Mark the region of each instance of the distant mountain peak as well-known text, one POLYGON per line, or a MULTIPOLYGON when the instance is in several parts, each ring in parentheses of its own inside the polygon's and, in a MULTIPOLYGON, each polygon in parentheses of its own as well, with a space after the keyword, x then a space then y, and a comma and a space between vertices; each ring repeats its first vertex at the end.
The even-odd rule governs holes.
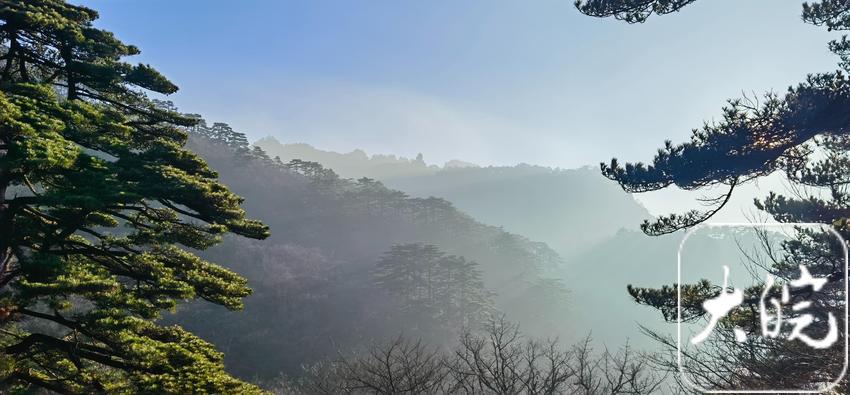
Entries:
POLYGON ((415 158, 408 158, 394 155, 378 154, 370 155, 360 148, 347 153, 342 153, 323 150, 306 143, 282 143, 274 137, 265 137, 253 143, 273 156, 278 156, 284 161, 296 159, 321 163, 326 167, 333 169, 341 176, 345 178, 354 178, 367 177, 377 179, 429 174, 439 171, 442 167, 426 164, 423 154, 419 153, 415 158))
POLYGON ((524 163, 513 166, 481 166, 460 160, 450 160, 443 166, 427 165, 421 153, 414 160, 390 155, 369 155, 359 150, 344 154, 321 150, 307 144, 282 144, 272 137, 255 142, 272 156, 279 155, 284 162, 295 159, 317 162, 333 170, 342 177, 356 179, 366 177, 382 181, 386 185, 415 197, 425 198, 434 196, 446 199, 474 217, 490 224, 546 242, 565 256, 577 252, 578 247, 589 245, 611 237, 622 228, 637 229, 642 221, 651 217, 648 211, 631 196, 601 175, 597 167, 587 166, 575 169, 554 168, 524 163))
POLYGON ((464 161, 456 159, 454 159, 446 162, 443 167, 444 169, 455 168, 480 168, 480 166, 474 163, 464 161))

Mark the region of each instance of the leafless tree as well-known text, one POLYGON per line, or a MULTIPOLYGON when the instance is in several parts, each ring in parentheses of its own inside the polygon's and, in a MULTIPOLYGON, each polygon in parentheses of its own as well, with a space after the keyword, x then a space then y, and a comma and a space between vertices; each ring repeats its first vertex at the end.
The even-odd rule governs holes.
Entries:
POLYGON ((607 348, 596 357, 594 353, 589 335, 581 342, 573 346, 574 362, 577 378, 574 382, 574 388, 570 393, 591 395, 602 394, 648 394, 658 392, 666 378, 666 374, 658 374, 649 363, 649 357, 634 351, 628 342, 613 353, 607 348))
POLYGON ((276 393, 297 394, 443 394, 544 395, 567 394, 601 395, 649 394, 658 391, 666 376, 656 374, 647 363, 647 357, 632 350, 627 344, 615 353, 607 351, 595 354, 589 337, 571 347, 563 348, 556 338, 543 341, 524 338, 517 325, 500 318, 489 322, 482 332, 464 332, 453 351, 444 353, 428 348, 420 342, 412 342, 400 337, 382 347, 376 347, 359 356, 340 357, 337 361, 315 365, 307 368, 303 377, 296 380, 278 380, 271 389, 276 393))
POLYGON ((553 394, 564 393, 569 381, 575 374, 570 363, 572 353, 559 350, 557 340, 549 340, 545 342, 524 339, 517 326, 501 318, 488 323, 484 334, 478 335, 468 332, 461 335, 460 344, 452 357, 447 361, 452 382, 450 388, 452 393, 467 394, 553 394))
POLYGON ((413 342, 400 336, 386 344, 373 346, 363 354, 340 355, 336 360, 305 367, 303 377, 296 379, 279 378, 270 388, 274 392, 282 394, 387 394, 438 394, 447 393, 444 389, 447 373, 442 354, 438 350, 429 348, 420 341, 413 342))
POLYGON ((442 355, 435 350, 431 350, 420 341, 414 342, 407 341, 402 337, 398 337, 384 348, 372 348, 365 357, 354 359, 342 359, 341 364, 346 383, 346 391, 358 393, 362 392, 378 394, 425 394, 440 393, 446 375, 442 355))

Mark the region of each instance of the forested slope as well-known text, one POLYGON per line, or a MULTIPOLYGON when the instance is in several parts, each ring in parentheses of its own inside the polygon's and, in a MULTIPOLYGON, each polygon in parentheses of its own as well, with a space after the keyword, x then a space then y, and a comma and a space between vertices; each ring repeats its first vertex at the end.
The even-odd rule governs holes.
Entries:
POLYGON ((262 150, 249 146, 244 136, 223 124, 203 125, 192 128, 189 148, 203 156, 231 189, 244 197, 246 210, 269 225, 273 235, 262 243, 231 239, 204 253, 212 261, 235 262, 230 268, 246 276, 255 293, 246 300, 245 311, 237 315, 200 305, 181 311, 173 318, 220 347, 227 357, 228 369, 239 375, 267 378, 345 349, 402 334, 438 342, 453 338, 463 325, 474 325, 483 315, 504 313, 532 333, 551 334, 564 330, 567 319, 565 290, 559 281, 548 276, 562 265, 559 256, 548 246, 482 223, 454 208, 450 202, 437 198, 412 198, 371 179, 347 180, 316 163, 301 161, 284 162, 269 158, 262 150))

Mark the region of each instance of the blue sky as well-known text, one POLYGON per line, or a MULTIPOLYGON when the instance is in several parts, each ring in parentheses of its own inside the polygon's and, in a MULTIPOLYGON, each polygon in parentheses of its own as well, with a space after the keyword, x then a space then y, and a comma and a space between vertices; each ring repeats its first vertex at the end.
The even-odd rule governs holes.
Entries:
POLYGON ((692 127, 718 114, 725 99, 746 92, 781 91, 810 72, 831 70, 836 63, 825 44, 834 35, 800 22, 800 2, 784 0, 715 0, 698 2, 676 15, 656 18, 641 26, 581 16, 569 0, 509 1, 474 0, 452 1, 342 0, 338 1, 88 0, 81 2, 101 11, 99 26, 115 32, 123 40, 141 47, 139 60, 156 66, 182 88, 172 98, 182 110, 201 114, 210 120, 228 122, 254 139, 270 134, 285 142, 308 142, 321 148, 344 151, 360 147, 368 152, 412 156, 421 151, 430 164, 456 158, 483 164, 532 163, 563 167, 594 165, 613 156, 626 160, 647 160, 664 139, 684 140, 692 127))

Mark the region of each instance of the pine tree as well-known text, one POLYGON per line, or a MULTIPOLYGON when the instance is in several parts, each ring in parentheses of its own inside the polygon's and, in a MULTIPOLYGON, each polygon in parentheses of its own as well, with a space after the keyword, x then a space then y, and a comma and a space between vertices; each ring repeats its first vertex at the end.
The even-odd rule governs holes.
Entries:
POLYGON ((419 243, 393 245, 380 259, 376 266, 375 283, 399 300, 402 311, 426 316, 444 326, 462 327, 483 322, 486 314, 492 310, 492 294, 486 291, 477 263, 460 256, 447 255, 435 245, 419 243))
POLYGON ((405 244, 394 245, 382 256, 377 264, 375 276, 377 285, 386 290, 395 296, 403 299, 402 310, 409 311, 425 308, 430 308, 433 303, 434 277, 436 264, 444 255, 435 245, 416 243, 405 244))
MULTIPOLYGON (((637 163, 621 164, 615 159, 601 165, 602 173, 630 192, 654 191, 673 185, 689 190, 721 186, 726 188, 710 209, 666 216, 642 225, 645 234, 660 235, 691 227, 709 219, 723 207, 738 186, 778 171, 783 172, 800 193, 790 197, 773 193, 755 204, 781 223, 818 222, 830 225, 846 239, 850 236, 850 189, 850 82, 847 77, 850 43, 845 37, 829 43, 829 48, 841 58, 838 71, 810 75, 805 81, 791 88, 783 95, 768 93, 761 102, 747 97, 730 101, 720 121, 706 124, 694 131, 690 141, 677 145, 667 141, 650 164, 637 163)), ((825 382, 827 377, 835 377, 843 364, 843 352, 804 350, 799 342, 768 341, 740 343, 725 336, 712 343, 714 352, 699 361, 694 355, 685 358, 702 367, 697 378, 701 384, 715 388, 793 388, 800 385, 825 382)), ((815 298, 813 306, 821 312, 843 311, 844 305, 835 301, 844 280, 842 247, 827 234, 800 229, 795 238, 782 244, 782 255, 766 268, 783 283, 799 276, 797 264, 806 264, 813 275, 829 278, 829 283, 815 298)), ((689 0, 588 0, 575 3, 579 10, 591 16, 614 17, 631 23, 646 21, 651 15, 672 13, 693 2, 689 0)), ((825 0, 815 3, 803 3, 802 17, 805 22, 835 30, 850 30, 850 3, 839 0, 825 0)), ((654 289, 629 286, 628 291, 637 302, 658 308, 667 320, 677 320, 676 286, 654 289)), ((701 301, 718 295, 720 287, 704 280, 695 284, 682 285, 682 312, 684 320, 695 320, 703 316, 701 301)), ((748 298, 722 325, 756 331, 758 298, 748 298)), ((826 328, 826 320, 819 320, 808 327, 815 337, 826 328)), ((759 284, 745 293, 758 293, 764 284, 759 284)), ((785 309, 782 315, 793 317, 799 313, 785 309)))
POLYGON ((196 122, 150 100, 144 92, 173 93, 178 88, 150 66, 125 64, 122 58, 140 53, 136 47, 122 43, 110 33, 91 26, 98 14, 91 9, 57 0, 0 1, 0 208, 0 392, 42 387, 60 393, 243 393, 259 391, 225 373, 221 354, 206 342, 176 326, 163 326, 155 322, 163 310, 173 309, 182 300, 201 299, 237 310, 250 291, 243 278, 192 253, 213 245, 227 232, 261 240, 269 235, 265 225, 245 218, 240 199, 217 181, 217 175, 200 158, 183 148, 187 136, 183 129, 196 122))
POLYGON ((467 328, 479 323, 485 322, 486 314, 493 311, 492 300, 492 293, 486 291, 478 264, 461 256, 450 255, 445 256, 436 263, 437 276, 436 277, 438 293, 435 297, 435 305, 439 307, 443 321, 456 323, 458 328, 467 328))

